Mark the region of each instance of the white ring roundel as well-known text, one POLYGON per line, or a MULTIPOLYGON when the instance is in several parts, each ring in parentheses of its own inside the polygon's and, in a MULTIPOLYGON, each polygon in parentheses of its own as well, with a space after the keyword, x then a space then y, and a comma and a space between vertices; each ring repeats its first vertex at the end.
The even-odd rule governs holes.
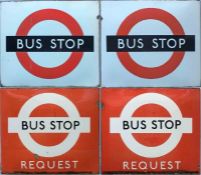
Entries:
MULTIPOLYGON (((67 117, 72 117, 75 119, 79 119, 80 115, 77 109, 73 103, 70 100, 63 96, 55 93, 44 93, 35 96, 26 101, 19 112, 18 117, 20 119, 27 119, 29 118, 32 111, 39 106, 45 104, 54 104, 62 108, 69 116, 67 117)), ((68 151, 75 145, 79 138, 80 133, 75 131, 68 134, 68 136, 60 143, 54 146, 44 146, 38 143, 33 139, 32 138, 29 133, 25 132, 20 132, 19 130, 18 134, 21 141, 27 149, 33 153, 37 154, 44 157, 53 157, 61 155, 67 152, 68 151)))
MULTIPOLYGON (((147 104, 156 104, 161 106, 165 108, 169 113, 172 118, 177 119, 182 119, 182 114, 179 108, 175 102, 169 98, 163 95, 156 93, 145 93, 140 95, 139 95, 130 100, 125 106, 121 113, 120 118, 123 119, 127 119, 132 118, 133 113, 140 107, 147 104)), ((120 133, 120 135, 123 141, 128 148, 133 152, 143 157, 153 158, 160 157, 172 151, 177 145, 180 141, 182 134, 180 131, 174 131, 176 132, 170 134, 172 135, 162 144, 158 146, 150 147, 144 145, 138 142, 132 135, 125 132, 120 133)))

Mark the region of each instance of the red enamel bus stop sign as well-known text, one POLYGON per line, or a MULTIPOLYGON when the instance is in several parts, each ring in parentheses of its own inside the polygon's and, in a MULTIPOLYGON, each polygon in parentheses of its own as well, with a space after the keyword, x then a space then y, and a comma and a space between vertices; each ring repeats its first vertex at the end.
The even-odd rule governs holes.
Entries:
POLYGON ((200 95, 198 89, 133 89, 119 88, 115 89, 110 88, 106 89, 103 89, 102 97, 103 106, 102 127, 102 138, 103 142, 102 151, 102 163, 103 161, 102 169, 103 173, 152 173, 174 173, 178 172, 199 174, 200 168, 199 170, 200 162, 200 95), (192 147, 188 144, 191 143, 192 147), (120 152, 123 154, 118 154, 120 152))

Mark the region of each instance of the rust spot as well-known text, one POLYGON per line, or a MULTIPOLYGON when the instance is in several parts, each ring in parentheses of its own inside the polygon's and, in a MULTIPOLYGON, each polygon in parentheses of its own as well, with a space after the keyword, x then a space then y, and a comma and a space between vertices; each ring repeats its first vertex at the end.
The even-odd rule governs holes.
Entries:
POLYGON ((34 157, 37 161, 39 159, 39 155, 38 154, 34 154, 34 157))
POLYGON ((100 20, 104 19, 103 18, 101 15, 97 15, 97 17, 96 18, 100 20))
POLYGON ((97 102, 98 107, 101 111, 104 107, 104 104, 102 102, 98 101, 97 102))

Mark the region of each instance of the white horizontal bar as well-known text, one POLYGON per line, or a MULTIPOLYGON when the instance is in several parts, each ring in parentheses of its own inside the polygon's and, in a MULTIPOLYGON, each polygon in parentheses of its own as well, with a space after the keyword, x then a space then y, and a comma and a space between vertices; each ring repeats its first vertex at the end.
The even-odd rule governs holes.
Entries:
POLYGON ((114 117, 110 119, 110 133, 120 133, 124 132, 133 133, 171 133, 179 131, 179 132, 186 133, 192 133, 192 118, 179 118, 173 119, 169 117, 130 117, 127 119, 123 119, 118 117, 114 117), (161 124, 155 121, 162 120, 163 122, 171 121, 175 124, 174 125, 175 127, 175 125, 177 121, 177 127, 170 128, 171 124, 170 122, 168 123, 167 124, 168 127, 164 127, 164 122, 161 129, 160 125, 161 124), (129 124, 128 125, 127 123, 125 128, 123 123, 124 121, 128 121, 129 124), (137 126, 136 124, 137 120, 140 124, 138 128, 136 128, 137 126), (133 127, 137 129, 135 129, 131 128, 131 122, 133 122, 133 127), (157 124, 157 128, 155 128, 156 126, 157 124), (156 125, 153 124, 155 123, 156 125))
POLYGON ((8 119, 8 133, 28 132, 29 133, 67 133, 74 132, 85 133, 89 133, 90 131, 90 118, 88 117, 81 117, 77 119, 78 118, 68 117, 30 117, 25 119, 17 117, 11 117, 9 118, 8 119), (31 130, 30 123, 32 127, 33 128, 37 125, 35 124, 38 123, 38 125, 37 129, 32 129, 31 130), (27 123, 28 125, 28 129, 27 127, 23 127, 23 123, 27 123), (58 121, 61 122, 60 126, 62 127, 60 128, 58 127, 59 125, 58 121), (66 124, 64 125, 64 122, 66 122, 66 124), (67 127, 65 128, 64 126, 65 126, 67 127))

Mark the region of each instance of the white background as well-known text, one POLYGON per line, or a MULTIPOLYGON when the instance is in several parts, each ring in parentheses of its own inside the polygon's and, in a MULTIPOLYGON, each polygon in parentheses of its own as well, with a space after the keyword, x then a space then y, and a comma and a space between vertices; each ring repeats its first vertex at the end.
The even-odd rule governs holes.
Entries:
MULTIPOLYGON (((200 86, 200 1, 128 1, 103 1, 102 4, 102 14, 103 18, 102 29, 102 82, 103 86, 110 87, 134 87, 138 86, 140 87, 149 86, 153 87, 162 86, 170 87, 185 86, 200 86), (106 35, 116 35, 117 31, 121 24, 128 15, 138 10, 144 8, 159 8, 164 10, 170 13, 175 16, 182 26, 184 30, 186 35, 196 35, 196 52, 186 52, 184 57, 181 63, 177 69, 171 73, 164 77, 156 79, 147 79, 138 77, 129 72, 120 62, 115 52, 106 52, 106 35)), ((171 35, 172 33, 170 29, 163 23, 159 21, 155 20, 146 20, 139 23, 134 27, 131 30, 129 34, 142 35, 142 34, 151 35, 171 35)), ((153 53, 147 52, 141 53, 133 52, 135 53, 130 53, 137 63, 142 65, 146 67, 156 67, 161 65, 165 63, 173 52, 167 52, 153 53)))
MULTIPOLYGON (((83 1, 69 2, 49 2, 14 2, 2 3, 1 30, 1 83, 5 86, 96 86, 99 84, 98 51, 98 23, 97 16, 99 12, 98 9, 98 2, 89 1, 81 2, 83 1), (90 35, 94 36, 94 40, 95 44, 94 48, 95 52, 86 52, 77 67, 70 73, 63 77, 55 79, 45 79, 37 77, 28 72, 19 62, 16 56, 15 52, 6 52, 6 36, 15 36, 18 28, 24 19, 32 13, 39 10, 50 8, 61 10, 71 15, 79 24, 83 31, 84 35, 90 35)), ((70 33, 63 24, 59 23, 59 22, 47 20, 39 23, 34 26, 29 33, 29 35, 69 35, 70 33)), ((65 62, 68 57, 69 53, 64 53, 60 52, 54 53, 38 53, 30 53, 29 54, 34 62, 42 66, 49 67, 55 67, 65 62)))

